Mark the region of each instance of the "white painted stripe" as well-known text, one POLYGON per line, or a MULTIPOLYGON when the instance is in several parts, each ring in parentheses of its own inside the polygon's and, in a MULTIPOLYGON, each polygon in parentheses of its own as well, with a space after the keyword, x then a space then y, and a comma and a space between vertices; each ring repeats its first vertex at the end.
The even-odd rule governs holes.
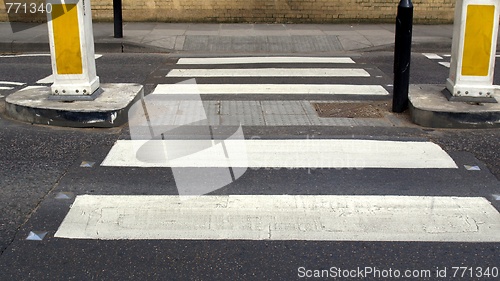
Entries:
POLYGON ((37 57, 50 56, 50 54, 39 54, 33 53, 35 54, 25 54, 9 55, 0 55, 0 58, 7 58, 24 57, 37 57))
POLYGON ((225 57, 221 58, 180 58, 176 64, 183 65, 203 65, 210 64, 208 65, 225 64, 255 64, 278 63, 324 63, 347 64, 351 64, 355 63, 351 58, 347 57, 225 57))
POLYGON ((428 59, 437 60, 443 59, 442 57, 436 54, 430 53, 424 53, 422 54, 428 58, 428 59))
POLYGON ((118 240, 171 239, 200 240, 297 240, 320 241, 414 241, 437 242, 500 242, 500 214, 486 199, 475 197, 459 198, 455 197, 367 196, 306 195, 239 195, 217 196, 105 196, 83 195, 76 198, 69 212, 55 234, 56 238, 118 240))
POLYGON ((252 69, 247 69, 173 69, 165 76, 170 77, 369 77, 370 75, 368 72, 362 69, 338 68, 256 68, 252 69))
POLYGON ((13 87, 6 87, 0 86, 0 90, 11 90, 15 88, 13 87))
MULTIPOLYGON (((381 85, 353 85, 331 84, 197 84, 197 92, 194 94, 337 94, 360 95, 390 95, 381 85)), ((193 89, 192 85, 180 84, 159 84, 155 89, 153 94, 192 94, 193 89)))
POLYGON ((24 88, 19 91, 23 91, 35 89, 42 89, 46 87, 44 86, 28 86, 24 88))
MULTIPOLYGON (((0 55, 0 58, 8 58, 25 57, 46 57, 44 56, 50 57, 50 54, 19 54, 17 55, 0 55)), ((103 56, 100 54, 95 54, 95 60, 103 56)))
POLYGON ((167 148, 178 147, 203 147, 206 141, 187 140, 118 140, 114 145, 101 165, 106 166, 135 167, 251 167, 259 168, 266 167, 295 168, 458 168, 452 158, 436 144, 429 142, 413 142, 391 141, 327 139, 313 139, 305 140, 290 139, 286 140, 228 140, 224 141, 227 151, 233 152, 229 156, 229 160, 218 157, 216 149, 206 149, 194 154, 174 159, 168 159, 168 154, 165 161, 152 161, 148 163, 140 161, 136 158, 137 150, 147 142, 147 150, 140 150, 144 153, 151 153, 151 155, 142 155, 140 159, 157 159, 159 153, 163 153, 167 148))
POLYGON ((2 81, 0 81, 0 84, 11 85, 21 86, 26 84, 27 83, 18 82, 2 81))
POLYGON ((444 66, 448 68, 450 68, 450 62, 439 62, 439 64, 444 66))
POLYGON ((50 84, 54 82, 53 76, 51 75, 50 75, 46 77, 41 79, 36 82, 38 84, 50 84))

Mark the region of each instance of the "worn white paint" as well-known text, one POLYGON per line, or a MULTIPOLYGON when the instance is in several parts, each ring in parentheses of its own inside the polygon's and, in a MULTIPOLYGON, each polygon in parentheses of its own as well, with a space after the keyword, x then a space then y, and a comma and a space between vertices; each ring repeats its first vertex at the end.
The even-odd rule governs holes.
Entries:
POLYGON ((341 68, 247 68, 243 69, 173 69, 165 76, 170 77, 370 77, 369 73, 363 69, 341 68))
POLYGON ((54 79, 52 75, 50 75, 46 77, 41 79, 36 82, 38 84, 50 84, 54 82, 54 79))
POLYGON ((347 64, 351 64, 355 63, 351 58, 347 57, 223 57, 219 58, 180 58, 176 64, 183 65, 204 65, 227 64, 256 64, 279 63, 324 63, 347 64))
POLYGON ((423 55, 429 59, 434 60, 439 60, 443 59, 442 57, 436 54, 432 53, 423 53, 423 55))
POLYGON ((8 87, 0 86, 0 90, 11 90, 15 88, 13 87, 8 87))
POLYGON ((451 63, 449 62, 439 62, 439 64, 447 68, 450 68, 451 63))
POLYGON ((214 150, 208 149, 202 150, 197 153, 179 158, 171 159, 167 155, 169 147, 203 147, 205 141, 191 140, 118 140, 114 145, 102 163, 103 166, 138 167, 250 167, 261 168, 265 167, 286 168, 458 168, 452 158, 436 144, 429 142, 415 142, 363 140, 325 139, 288 139, 286 140, 228 140, 224 141, 227 150, 232 152, 230 159, 221 159, 214 154, 214 150), (163 161, 157 160, 160 153, 165 155, 163 161), (144 162, 137 159, 137 152, 144 153, 140 157, 144 162), (147 143, 147 149, 139 150, 139 149, 147 143), (150 161, 146 159, 155 159, 150 161))
POLYGON ((41 57, 45 56, 50 57, 50 54, 41 54, 34 53, 30 54, 25 54, 7 55, 0 55, 0 58, 9 58, 26 57, 41 57))
POLYGON ((336 95, 340 94, 351 95, 390 95, 381 85, 355 85, 333 84, 197 84, 195 93, 192 86, 184 84, 159 84, 152 94, 329 94, 336 95))
POLYGON ((19 91, 23 91, 35 89, 42 89, 46 87, 44 86, 28 86, 24 88, 19 91))
POLYGON ((21 86, 26 84, 27 83, 18 82, 4 81, 0 81, 0 84, 9 85, 21 86))
POLYGON ((217 196, 106 196, 85 195, 77 197, 70 210, 55 235, 58 238, 115 240, 120 239, 178 239, 201 240, 301 240, 324 241, 409 241, 442 242, 500 242, 500 215, 487 199, 475 197, 464 197, 358 196, 317 195, 239 195, 217 196))
MULTIPOLYGON (((50 53, 46 54, 38 54, 35 53, 31 54, 26 54, 8 55, 0 55, 0 58, 9 58, 26 57, 50 57, 51 55, 50 53)), ((103 56, 100 54, 95 54, 95 60, 103 56)))

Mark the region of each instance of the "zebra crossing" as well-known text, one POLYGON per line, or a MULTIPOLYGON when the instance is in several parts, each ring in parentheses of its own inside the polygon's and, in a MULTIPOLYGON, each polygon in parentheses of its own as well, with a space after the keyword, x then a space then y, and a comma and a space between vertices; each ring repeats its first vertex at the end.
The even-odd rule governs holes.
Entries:
MULTIPOLYGON (((366 69, 355 67, 356 63, 351 57, 224 57, 222 58, 179 58, 175 65, 165 76, 169 78, 248 78, 259 78, 263 80, 255 80, 250 83, 229 83, 223 84, 211 81, 204 83, 197 82, 201 94, 317 94, 334 95, 338 94, 351 95, 389 95, 386 89, 378 83, 366 84, 360 84, 332 83, 324 80, 319 83, 301 83, 300 79, 309 78, 345 78, 374 78, 366 69), (277 78, 285 78, 292 79, 293 83, 282 82, 278 83, 268 83, 277 78), (188 68, 195 65, 197 68, 188 68), (252 67, 259 64, 258 68, 252 67)), ((184 89, 186 85, 170 83, 171 84, 159 84, 154 94, 176 94, 189 93, 184 89)))
POLYGON ((164 239, 193 240, 295 240, 318 241, 403 241, 498 242, 498 222, 500 214, 483 198, 419 197, 397 196, 290 196, 255 195, 204 196, 182 201, 174 196, 87 196, 78 197, 73 205, 72 210, 55 237, 112 240, 122 239, 131 240, 164 239), (473 222, 475 221, 485 222, 479 230, 473 222))
MULTIPOLYGON (((264 120, 275 111, 285 112, 285 116, 298 115, 292 118, 310 118, 304 104, 296 101, 279 100, 271 107, 262 100, 238 101, 239 97, 248 94, 266 97, 294 94, 308 101, 308 94, 344 95, 389 96, 387 91, 382 85, 373 85, 303 83, 303 77, 330 77, 335 73, 340 80, 349 77, 365 78, 373 75, 361 68, 351 68, 355 63, 351 58, 277 57, 239 57, 235 58, 181 58, 163 76, 172 83, 160 84, 131 110, 130 136, 124 136, 114 143, 99 166, 103 169, 167 169, 171 172, 180 196, 164 195, 82 195, 77 197, 55 235, 56 238, 74 239, 123 240, 258 240, 367 241, 499 242, 500 214, 487 199, 480 197, 373 195, 310 194, 304 195, 287 195, 287 178, 280 180, 283 195, 231 194, 231 184, 256 185, 267 169, 275 169, 277 173, 298 169, 325 169, 333 174, 343 169, 356 169, 360 175, 374 171, 414 170, 425 174, 460 170, 456 160, 440 147, 429 141, 382 140, 357 138, 287 139, 272 136, 262 139, 244 135, 246 126, 274 126, 241 119, 231 124, 233 130, 220 135, 214 128, 226 124, 212 121, 224 111, 224 107, 233 108, 228 115, 246 114, 252 116, 259 114, 264 120), (224 102, 201 99, 209 95, 225 96, 224 102), (222 188, 229 188, 229 195, 206 195, 222 188), (307 67, 292 67, 275 65, 292 61, 296 64, 305 63, 307 67), (282 83, 268 84, 267 81, 281 77, 292 78, 282 83), (200 79, 195 83, 173 83, 179 79, 200 79), (256 78, 250 83, 239 83, 238 78, 256 78), (194 125, 202 129, 196 130, 181 130, 194 125), (209 122, 195 123, 206 118, 209 122), (310 68, 311 63, 321 66, 310 68), (241 102, 253 105, 241 106, 241 102)), ((313 176, 308 184, 315 185, 313 176)), ((274 124, 281 127, 290 123, 274 124)))
MULTIPOLYGON (((179 107, 185 108, 194 107, 199 102, 183 100, 188 96, 195 94, 200 96, 207 115, 208 122, 213 125, 277 126, 304 125, 334 126, 343 125, 391 125, 385 119, 320 118, 310 102, 333 99, 349 100, 351 97, 360 99, 389 98, 389 92, 380 82, 382 76, 365 66, 360 68, 351 57, 296 57, 245 57, 201 58, 179 58, 171 67, 155 74, 162 77, 152 94, 145 98, 147 104, 147 99, 175 99, 179 107), (187 79, 196 79, 189 83, 177 83, 187 79)), ((174 125, 176 118, 172 118, 172 122, 164 125, 174 125)))

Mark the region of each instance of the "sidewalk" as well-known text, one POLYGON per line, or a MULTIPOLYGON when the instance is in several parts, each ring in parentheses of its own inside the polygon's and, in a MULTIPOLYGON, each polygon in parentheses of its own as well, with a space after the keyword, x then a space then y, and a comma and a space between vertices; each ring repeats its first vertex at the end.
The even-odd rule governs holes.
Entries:
MULTIPOLYGON (((329 55, 347 52, 393 51, 395 37, 394 25, 388 24, 214 24, 144 23, 125 23, 124 28, 124 38, 113 38, 113 23, 94 23, 95 52, 129 52, 176 53, 180 56, 201 55, 208 56, 267 54, 310 54, 329 55)), ((429 127, 460 128, 496 127, 500 126, 500 104, 489 104, 451 103, 440 93, 445 85, 413 85, 410 91, 410 111, 413 123, 429 127)), ((50 52, 46 24, 21 24, 34 27, 14 34, 9 23, 0 23, 0 53, 50 52)), ((451 53, 452 25, 415 25, 413 29, 413 52, 451 53)), ((51 110, 62 111, 60 103, 41 108, 41 113, 31 108, 32 95, 45 101, 48 90, 44 92, 37 90, 18 95, 17 100, 12 95, 6 100, 15 116, 24 111, 28 112, 29 119, 47 113, 48 121, 54 118, 51 110)), ((118 111, 130 105, 129 102, 135 99, 135 95, 127 93, 127 104, 120 109, 112 108, 107 112, 110 121, 104 126, 117 126, 120 122, 114 120, 118 111)), ((301 124, 318 123, 304 115, 301 124)), ((64 110, 76 111, 72 106, 63 105, 64 110)), ((99 104, 99 108, 88 109, 87 111, 103 112, 99 104)), ((82 126, 78 120, 73 126, 82 126)), ((41 107, 38 99, 35 108, 41 107)), ((136 88, 136 92, 142 92, 142 88, 136 88)), ((104 87, 115 87, 111 85, 103 85, 104 87)), ((106 98, 116 98, 114 95, 106 98)), ((89 115, 92 120, 96 117, 89 115)))
MULTIPOLYGON (((173 23, 124 23, 124 37, 119 39, 113 38, 113 23, 93 23, 96 52, 142 52, 221 53, 225 52, 244 53, 326 53, 352 51, 373 51, 392 50, 395 36, 394 31, 396 25, 390 24, 217 24, 173 23)), ((0 52, 49 52, 47 24, 14 23, 34 27, 14 34, 9 23, 0 23, 0 52)), ((452 25, 414 25, 413 30, 413 45, 414 51, 438 51, 451 52, 452 25)))

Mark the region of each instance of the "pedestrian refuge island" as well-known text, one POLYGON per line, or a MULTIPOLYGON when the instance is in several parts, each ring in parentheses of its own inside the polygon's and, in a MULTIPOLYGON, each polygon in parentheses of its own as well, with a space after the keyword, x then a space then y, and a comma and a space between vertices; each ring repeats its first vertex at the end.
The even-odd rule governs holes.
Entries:
POLYGON ((498 86, 493 85, 493 78, 495 62, 499 22, 499 0, 457 0, 455 10, 455 20, 452 45, 452 52, 449 78, 447 79, 445 92, 450 100, 457 101, 488 102, 497 102, 493 96, 495 90, 498 86))
MULTIPOLYGON (((143 85, 128 83, 101 84, 96 68, 92 22, 91 0, 47 0, 47 4, 51 5, 51 11, 47 13, 52 72, 51 79, 53 83, 49 86, 36 86, 28 87, 10 95, 6 99, 6 111, 9 116, 15 119, 27 122, 40 124, 73 127, 114 127, 123 125, 128 119, 128 110, 132 104, 143 96, 143 85)), ((122 71, 127 72, 126 67, 122 71)))
POLYGON ((500 103, 496 102, 500 99, 500 86, 494 84, 494 73, 496 54, 499 23, 499 6, 500 0, 456 0, 455 15, 449 75, 442 85, 426 84, 410 85, 409 102, 410 115, 413 122, 422 126, 438 128, 500 128, 500 103))

